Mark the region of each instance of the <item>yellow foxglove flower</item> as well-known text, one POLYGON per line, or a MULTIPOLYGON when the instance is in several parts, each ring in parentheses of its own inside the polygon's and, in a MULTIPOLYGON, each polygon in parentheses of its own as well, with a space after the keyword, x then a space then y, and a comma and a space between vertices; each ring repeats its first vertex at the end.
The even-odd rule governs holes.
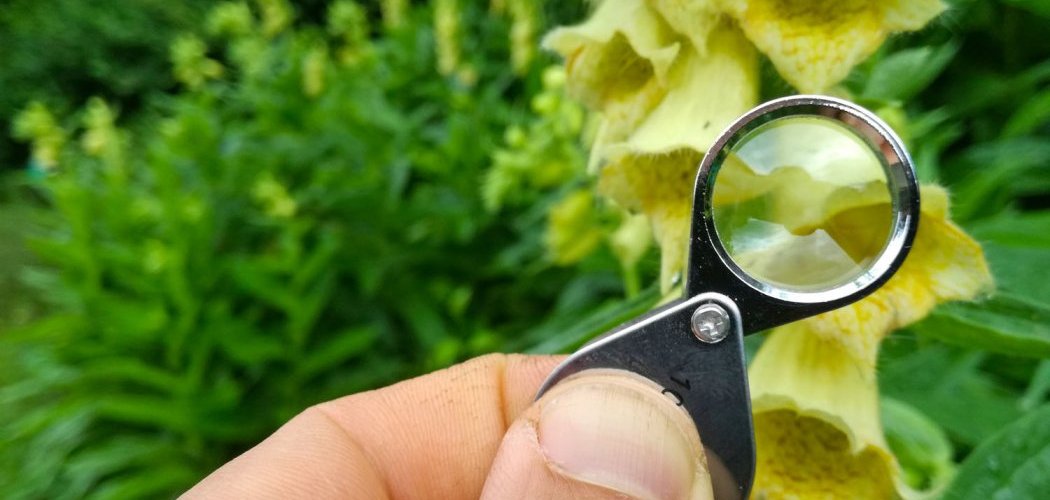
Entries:
POLYGON ((202 40, 192 35, 182 35, 174 40, 171 46, 170 51, 174 74, 177 80, 193 89, 201 87, 206 81, 220 77, 224 71, 223 66, 217 61, 207 57, 207 47, 202 40))
POLYGON ((329 5, 327 13, 327 29, 330 34, 340 37, 343 43, 336 53, 336 60, 345 65, 352 65, 360 61, 370 53, 369 36, 370 28, 367 15, 363 8, 354 0, 339 0, 329 5))
POLYGON ((579 261, 591 253, 602 241, 604 234, 595 222, 594 197, 589 190, 583 189, 570 194, 560 201, 550 210, 548 227, 545 237, 546 245, 550 252, 552 260, 558 265, 568 265, 579 261))
MULTIPOLYGON (((591 167, 599 168, 599 190, 622 207, 648 215, 662 255, 661 286, 665 293, 672 289, 685 263, 694 181, 700 157, 729 122, 752 107, 758 99, 757 55, 751 44, 768 55, 785 79, 802 91, 828 93, 859 62, 872 53, 890 32, 917 30, 945 8, 940 0, 845 1, 805 0, 607 0, 600 3, 589 20, 577 26, 555 29, 543 43, 566 59, 568 91, 601 116, 602 122, 592 145, 591 167)), ((949 220, 947 194, 937 186, 925 186, 923 190, 921 222, 911 255, 894 277, 875 293, 851 306, 779 328, 772 332, 750 368, 759 460, 754 494, 758 498, 890 498, 906 492, 898 467, 884 439, 879 416, 875 364, 879 343, 888 333, 923 317, 939 302, 972 298, 991 287, 991 278, 980 247, 949 220)), ((848 177, 828 162, 829 176, 784 171, 759 175, 729 158, 720 174, 716 206, 774 193, 780 218, 797 228, 819 225, 848 228, 883 223, 889 204, 880 168, 848 177)), ((777 155, 791 154, 791 143, 771 144, 777 155)), ((774 252, 754 259, 776 259, 774 252)))
POLYGON ((620 154, 662 154, 685 148, 702 153, 714 142, 720 132, 732 121, 756 104, 758 96, 758 67, 757 54, 740 32, 733 27, 723 26, 713 31, 709 38, 710 49, 703 56, 692 46, 684 47, 666 77, 667 90, 664 96, 640 122, 622 143, 610 143, 602 153, 614 157, 620 154))
POLYGON ((291 5, 285 0, 255 0, 260 11, 261 23, 261 29, 264 36, 268 38, 274 37, 285 31, 292 23, 294 19, 294 11, 291 5))
POLYGON ((718 26, 720 13, 717 4, 712 0, 650 0, 652 6, 675 32, 687 38, 696 50, 702 54, 706 53, 709 33, 718 26))
POLYGON ((309 50, 310 51, 303 57, 301 78, 303 93, 309 97, 315 97, 319 95, 323 92, 325 85, 325 76, 328 57, 327 47, 323 45, 319 45, 309 50))
POLYGON ((946 8, 940 0, 721 0, 716 0, 738 23, 750 40, 767 55, 784 79, 802 92, 811 93, 823 92, 846 77, 852 68, 875 51, 891 32, 918 30, 946 8))
POLYGON ((623 273, 625 289, 628 297, 636 295, 641 289, 641 284, 637 265, 650 247, 652 230, 648 218, 642 214, 631 214, 621 209, 622 215, 622 220, 618 228, 608 236, 609 246, 619 262, 623 273))
POLYGON ((757 53, 738 29, 718 19, 708 2, 619 0, 600 3, 591 17, 580 25, 555 29, 544 39, 544 45, 566 58, 567 91, 603 117, 589 155, 591 170, 601 166, 599 190, 627 209, 646 213, 650 218, 655 236, 662 249, 661 280, 663 291, 668 291, 684 265, 685 255, 681 242, 687 240, 693 181, 700 158, 724 127, 756 103, 758 95, 757 53))
POLYGON ((437 70, 443 75, 452 75, 460 64, 460 46, 459 42, 460 32, 460 8, 457 0, 435 0, 433 9, 435 40, 437 59, 437 70))
POLYGON ((711 33, 708 54, 700 55, 691 45, 685 48, 667 77, 669 91, 622 142, 596 143, 597 153, 609 162, 600 171, 599 190, 626 208, 647 213, 651 218, 656 239, 661 248, 661 286, 665 293, 670 290, 685 264, 690 215, 695 175, 702 155, 729 123, 756 103, 758 84, 757 55, 738 31, 730 27, 721 27, 711 33))
POLYGON ((383 0, 380 5, 383 24, 387 29, 395 29, 401 26, 407 16, 408 4, 408 0, 383 0))
POLYGON ((681 47, 676 35, 652 8, 643 0, 619 0, 601 3, 590 19, 577 26, 557 28, 547 35, 543 43, 545 47, 556 52, 566 59, 567 93, 601 114, 605 118, 594 147, 605 143, 623 140, 660 100, 668 88, 667 77, 681 47))
POLYGON ((512 67, 517 74, 525 74, 535 54, 535 43, 534 39, 537 21, 537 7, 534 0, 517 0, 510 5, 509 13, 512 20, 510 38, 512 67))
MULTIPOLYGON (((892 331, 923 318, 939 302, 972 298, 990 288, 992 280, 980 246, 949 220, 946 191, 933 185, 922 189, 923 202, 919 230, 911 254, 893 278, 871 295, 853 305, 775 329, 764 343, 749 370, 758 451, 755 496, 768 498, 805 497, 891 498, 907 492, 896 463, 884 439, 879 416, 875 365, 879 342, 892 331)), ((849 212, 852 217, 866 218, 883 210, 849 212)))
POLYGON ((88 155, 102 159, 108 168, 106 172, 116 178, 123 177, 124 155, 124 145, 125 139, 120 131, 116 126, 116 115, 102 98, 94 97, 89 100, 84 113, 84 121, 85 129, 81 139, 82 148, 88 155))
POLYGON ((32 157, 43 170, 52 170, 58 166, 59 157, 67 139, 66 133, 48 108, 42 102, 34 101, 16 115, 12 124, 14 138, 31 142, 32 157))
POLYGON ((288 192, 287 188, 269 173, 264 173, 257 179, 252 188, 252 196, 263 208, 264 213, 274 218, 285 219, 293 217, 297 213, 298 205, 288 192))
POLYGON ((217 4, 208 14, 206 20, 206 29, 209 34, 234 38, 245 36, 249 34, 254 30, 255 20, 249 6, 243 2, 228 1, 217 4))

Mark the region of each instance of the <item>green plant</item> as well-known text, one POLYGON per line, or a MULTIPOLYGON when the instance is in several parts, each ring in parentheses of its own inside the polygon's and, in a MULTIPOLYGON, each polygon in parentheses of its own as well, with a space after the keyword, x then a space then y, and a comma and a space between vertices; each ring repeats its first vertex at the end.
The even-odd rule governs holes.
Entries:
MULTIPOLYGON (((80 106, 89 96, 98 95, 118 104, 127 114, 139 109, 158 92, 172 89, 174 82, 167 65, 166 52, 169 39, 179 30, 198 25, 208 2, 201 0, 185 2, 169 2, 154 0, 138 0, 119 2, 83 2, 75 0, 11 0, 0 11, 0 44, 4 55, 0 61, 0 119, 6 122, 29 101, 38 100, 65 111, 80 106)), ((0 142, 0 170, 24 165, 24 153, 10 140, 6 123, 0 142)))
POLYGON ((0 376, 7 419, 0 426, 0 472, 19 481, 0 484, 4 497, 129 497, 167 495, 186 487, 310 404, 390 382, 508 345, 554 308, 573 319, 623 294, 616 261, 606 253, 584 262, 582 271, 551 266, 542 242, 543 214, 523 209, 486 213, 481 196, 481 178, 508 125, 525 121, 529 98, 540 88, 537 64, 522 82, 507 69, 507 25, 490 22, 483 5, 462 6, 463 42, 477 48, 462 58, 476 73, 476 81, 441 77, 435 70, 429 9, 411 9, 405 25, 376 38, 378 23, 351 1, 332 3, 326 28, 293 24, 291 5, 277 1, 256 5, 222 4, 212 16, 214 42, 188 35, 174 41, 171 54, 182 89, 138 129, 122 129, 117 111, 103 100, 91 100, 74 128, 38 105, 22 117, 24 138, 44 141, 55 129, 32 124, 64 123, 69 140, 55 146, 55 161, 38 188, 52 209, 41 214, 42 233, 30 244, 47 265, 39 280, 54 312, 40 322, 3 335, 0 376))
POLYGON ((981 302, 943 305, 925 320, 888 339, 880 356, 880 387, 885 395, 898 401, 885 407, 907 405, 930 421, 910 427, 903 425, 897 409, 884 414, 890 441, 905 467, 906 478, 913 486, 946 488, 946 498, 984 498, 994 491, 1017 498, 1039 497, 1047 486, 1046 476, 1032 469, 1046 459, 1046 419, 1021 417, 1047 401, 1050 346, 1050 304, 1041 270, 1050 259, 1050 246, 1044 236, 1050 229, 1046 208, 1050 208, 1050 150, 1045 146, 1050 135, 1050 113, 1045 90, 1050 77, 1050 43, 1035 33, 1045 30, 1050 20, 1038 2, 984 2, 957 0, 936 26, 921 33, 896 39, 855 72, 848 84, 867 105, 905 120, 894 125, 905 134, 923 181, 940 183, 952 189, 952 216, 982 243, 996 282, 996 295, 981 302), (920 448, 903 442, 919 433, 919 443, 934 443, 948 436, 951 461, 945 462, 944 445, 923 446, 921 457, 909 452, 920 448), (1017 451, 1009 442, 1021 433, 1042 443, 1031 450, 1017 451), (1000 467, 986 465, 996 452, 1012 455, 1000 467), (954 461, 962 462, 953 481, 954 461))
MULTIPOLYGON (((5 241, 0 251, 25 267, 0 273, 27 277, 50 311, 34 324, 8 323, 0 336, 0 478, 0 497, 163 497, 183 489, 312 403, 398 380, 488 351, 564 352, 653 306, 656 259, 633 247, 645 230, 622 236, 625 218, 616 207, 592 203, 577 136, 587 123, 556 91, 547 57, 511 48, 543 30, 529 24, 582 18, 582 2, 547 2, 507 8, 510 2, 444 1, 438 30, 432 5, 260 1, 221 3, 203 20, 174 19, 146 8, 129 39, 148 46, 149 60, 108 58, 74 38, 62 57, 105 59, 99 82, 6 93, 1 110, 28 109, 10 123, 46 173, 32 183, 45 208, 2 208, 0 232, 21 235, 34 218, 33 268, 21 247, 5 241), (435 44, 450 57, 439 72, 435 44), (103 96, 71 114, 92 93, 103 96)), ((878 368, 887 438, 912 487, 947 491, 950 498, 1041 495, 1047 476, 1031 472, 1047 461, 1045 406, 1050 396, 1050 288, 1041 271, 1050 260, 1050 149, 1050 46, 1045 38, 1047 11, 1041 2, 957 0, 936 24, 919 33, 894 38, 847 79, 844 90, 891 122, 909 144, 923 179, 951 187, 954 216, 982 243, 997 281, 998 294, 984 302, 948 305, 883 343, 878 368)), ((48 4, 18 1, 0 13, 0 40, 21 39, 7 68, 30 67, 40 76, 68 67, 35 57, 37 45, 60 28, 44 23, 38 33, 9 25, 43 19, 48 4)), ((112 26, 118 10, 56 1, 54 11, 83 13, 91 26, 112 26)), ((764 60, 761 89, 768 98, 792 91, 764 60)), ((748 339, 752 353, 762 337, 748 339)))

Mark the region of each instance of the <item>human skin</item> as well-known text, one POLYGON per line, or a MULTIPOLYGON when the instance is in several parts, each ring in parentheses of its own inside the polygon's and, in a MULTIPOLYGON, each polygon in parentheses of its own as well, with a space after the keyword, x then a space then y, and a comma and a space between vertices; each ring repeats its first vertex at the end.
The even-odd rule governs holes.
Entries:
POLYGON ((697 431, 686 413, 665 397, 648 380, 627 372, 607 370, 581 374, 563 382, 534 402, 538 388, 562 358, 558 357, 494 354, 477 358, 459 365, 381 389, 348 396, 311 407, 292 419, 267 439, 211 474, 182 497, 187 499, 216 498, 511 499, 517 498, 650 499, 710 499, 711 488, 697 431))

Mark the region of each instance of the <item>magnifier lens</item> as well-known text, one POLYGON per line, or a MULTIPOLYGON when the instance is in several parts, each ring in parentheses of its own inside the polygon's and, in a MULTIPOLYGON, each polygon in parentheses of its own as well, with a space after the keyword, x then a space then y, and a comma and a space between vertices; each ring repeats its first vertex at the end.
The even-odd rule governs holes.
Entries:
POLYGON ((811 292, 827 290, 852 282, 865 273, 879 256, 886 245, 892 225, 893 213, 887 175, 879 154, 855 131, 843 123, 823 116, 787 116, 769 121, 749 131, 731 146, 717 172, 712 193, 713 218, 719 239, 730 257, 741 270, 760 282, 788 291, 811 292))

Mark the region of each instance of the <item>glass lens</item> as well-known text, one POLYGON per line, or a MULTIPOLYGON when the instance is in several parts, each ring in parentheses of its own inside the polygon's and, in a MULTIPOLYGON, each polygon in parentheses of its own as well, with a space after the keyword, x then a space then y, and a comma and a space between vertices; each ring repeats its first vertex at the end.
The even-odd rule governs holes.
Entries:
POLYGON ((840 122, 817 116, 791 116, 772 120, 750 131, 731 148, 717 172, 712 194, 713 216, 719 239, 733 261, 754 279, 784 290, 807 292, 827 290, 849 283, 863 274, 881 253, 888 240, 893 214, 887 178, 879 155, 854 131, 840 122))

